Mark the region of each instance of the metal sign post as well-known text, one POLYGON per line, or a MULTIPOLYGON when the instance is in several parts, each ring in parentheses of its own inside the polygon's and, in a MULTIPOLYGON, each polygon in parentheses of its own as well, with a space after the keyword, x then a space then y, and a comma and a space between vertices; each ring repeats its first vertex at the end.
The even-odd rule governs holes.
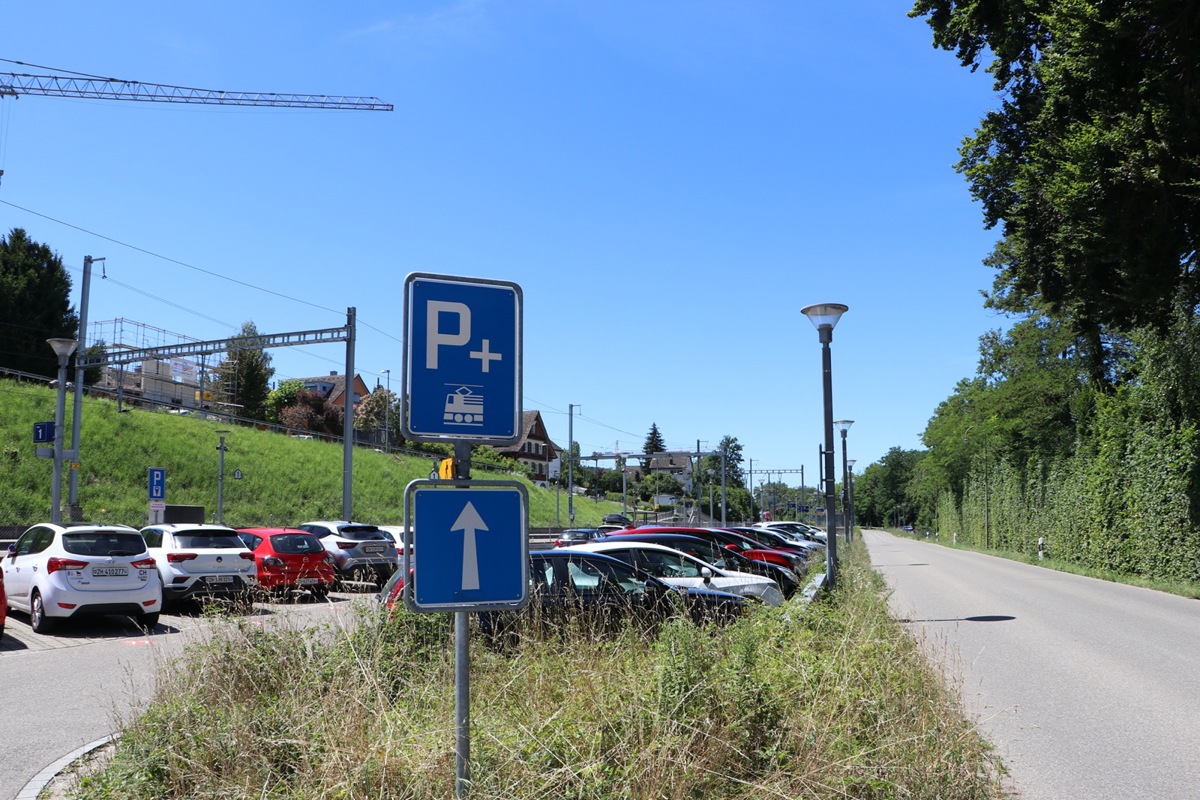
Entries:
POLYGON ((421 613, 452 612, 455 616, 455 658, 456 798, 460 800, 469 792, 470 713, 469 670, 469 611, 521 608, 528 600, 528 497, 524 485, 514 481, 470 481, 470 446, 474 442, 501 445, 516 443, 522 435, 522 293, 518 285, 508 282, 414 273, 405 280, 404 325, 404 389, 401 394, 401 426, 405 436, 413 441, 452 443, 455 454, 425 480, 415 480, 407 486, 404 499, 403 595, 407 607, 421 613), (421 559, 414 560, 419 540, 421 559))

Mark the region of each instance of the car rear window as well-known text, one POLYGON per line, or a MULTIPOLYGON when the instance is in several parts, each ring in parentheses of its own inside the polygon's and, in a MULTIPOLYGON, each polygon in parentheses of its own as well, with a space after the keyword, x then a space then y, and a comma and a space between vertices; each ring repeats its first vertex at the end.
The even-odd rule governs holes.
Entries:
POLYGON ((177 533, 175 537, 177 545, 183 548, 234 548, 241 549, 245 547, 242 541, 234 534, 215 534, 196 532, 198 533, 177 533))
POLYGON ((359 541, 388 540, 387 536, 375 526, 367 526, 343 526, 338 531, 338 535, 343 538, 359 541))
POLYGON ((281 534, 270 537, 275 552, 288 554, 324 553, 324 547, 316 537, 310 534, 281 534))
POLYGON ((66 532, 62 536, 63 547, 66 552, 74 555, 97 556, 131 556, 146 552, 146 544, 140 533, 134 532, 106 531, 90 531, 88 532, 66 532))

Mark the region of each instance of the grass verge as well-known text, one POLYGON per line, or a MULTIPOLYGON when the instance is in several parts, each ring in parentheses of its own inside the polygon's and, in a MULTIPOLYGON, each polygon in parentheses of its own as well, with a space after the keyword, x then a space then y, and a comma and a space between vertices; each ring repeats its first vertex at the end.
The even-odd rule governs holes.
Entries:
MULTIPOLYGON (((562 628, 501 653, 473 641, 471 799, 564 798, 571 800, 827 798, 997 800, 1003 796, 991 750, 959 712, 956 698, 928 666, 914 641, 888 617, 880 579, 869 567, 861 541, 845 550, 839 590, 825 602, 765 609, 724 628, 699 628, 683 621, 668 623, 652 635, 629 628, 605 639, 562 628)), ((400 614, 390 620, 364 609, 354 629, 262 629, 235 621, 214 627, 212 636, 162 672, 147 711, 125 731, 105 769, 80 780, 71 795, 86 800, 149 798, 444 798, 454 795, 453 652, 450 615, 400 614)))

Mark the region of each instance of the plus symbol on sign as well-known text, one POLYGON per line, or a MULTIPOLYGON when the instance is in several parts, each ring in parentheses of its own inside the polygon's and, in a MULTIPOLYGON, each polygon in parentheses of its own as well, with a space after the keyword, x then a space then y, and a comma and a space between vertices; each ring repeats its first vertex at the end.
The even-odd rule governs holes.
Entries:
POLYGON ((476 351, 470 351, 469 357, 479 359, 481 363, 482 372, 489 373, 490 363, 493 359, 498 361, 502 359, 502 354, 489 351, 490 343, 490 339, 482 339, 482 350, 476 351))

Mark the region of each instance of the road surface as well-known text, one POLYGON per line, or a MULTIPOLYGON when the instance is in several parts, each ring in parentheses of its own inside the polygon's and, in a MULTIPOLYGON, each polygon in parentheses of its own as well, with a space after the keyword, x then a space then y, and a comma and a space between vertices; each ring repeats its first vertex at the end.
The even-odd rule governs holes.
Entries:
POLYGON ((891 588, 889 604, 892 614, 907 625, 962 694, 965 709, 1000 755, 1022 800, 1183 800, 1200 797, 1200 602, 1153 591, 1066 574, 1003 559, 869 530, 862 533, 873 564, 891 588))

